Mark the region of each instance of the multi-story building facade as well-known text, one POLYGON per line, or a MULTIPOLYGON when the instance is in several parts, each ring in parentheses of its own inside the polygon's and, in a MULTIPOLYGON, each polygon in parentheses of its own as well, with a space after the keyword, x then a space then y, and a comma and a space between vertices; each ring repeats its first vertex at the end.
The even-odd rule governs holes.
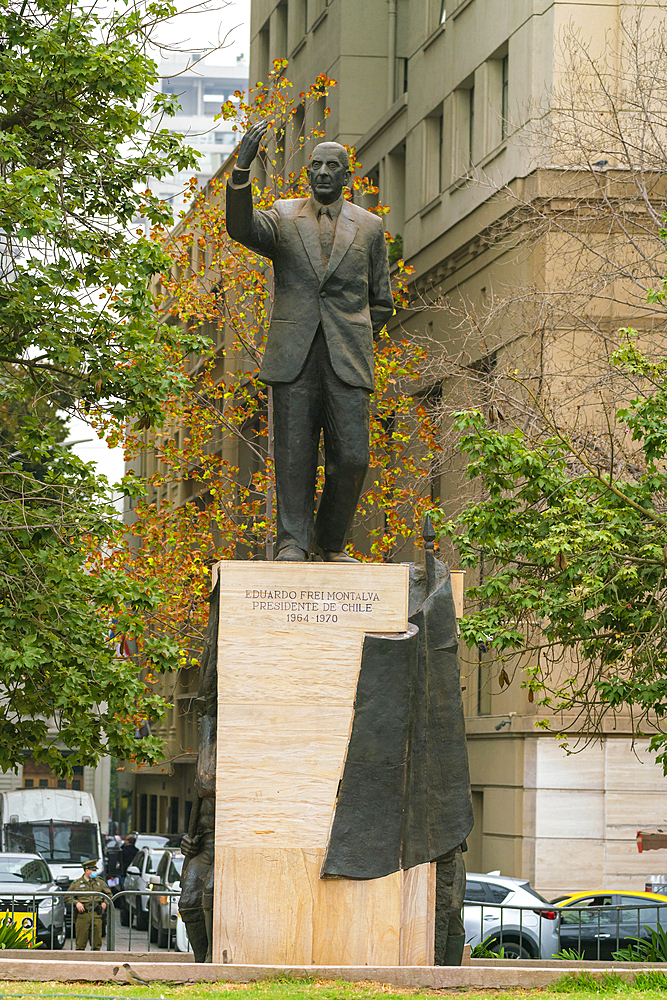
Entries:
POLYGON ((162 61, 159 68, 162 93, 178 95, 179 109, 175 116, 162 118, 160 125, 185 136, 187 143, 201 153, 196 173, 185 171, 159 179, 149 179, 149 186, 160 198, 171 202, 175 216, 187 205, 184 195, 193 176, 197 178, 198 187, 202 187, 216 172, 234 149, 236 136, 229 121, 214 119, 226 101, 236 102, 235 91, 246 91, 248 80, 248 64, 241 58, 235 65, 214 65, 196 53, 186 54, 175 51, 162 61))
MULTIPOLYGON (((481 309, 494 285, 540 285, 545 258, 538 247, 520 254, 488 236, 508 211, 508 202, 495 192, 522 186, 524 199, 549 194, 550 172, 536 168, 534 149, 512 137, 512 124, 540 105, 558 82, 562 30, 578 31, 595 56, 620 36, 620 18, 630 5, 604 0, 592 4, 544 0, 312 0, 252 0, 250 79, 263 79, 275 57, 289 58, 287 73, 298 94, 322 71, 339 82, 328 98, 327 138, 355 146, 365 172, 378 181, 380 202, 390 205, 387 230, 402 237, 404 259, 414 267, 413 289, 421 295, 458 297, 481 309)), ((623 724, 577 754, 566 755, 554 739, 534 727, 539 714, 517 678, 502 690, 492 661, 476 651, 461 658, 476 823, 466 856, 469 870, 501 870, 504 874, 527 877, 543 893, 615 886, 642 888, 647 870, 646 855, 638 854, 634 836, 639 827, 667 819, 667 788, 643 741, 634 747, 623 724)), ((456 353, 460 350, 458 327, 445 311, 425 308, 397 315, 394 322, 415 333, 427 333, 456 353)), ((504 329, 496 337, 491 358, 479 342, 466 347, 467 365, 478 372, 511 351, 512 332, 504 329)), ((455 463, 435 487, 444 505, 454 507, 460 482, 455 463)), ((459 390, 451 385, 437 388, 455 395, 459 390)))
MULTIPOLYGON (((484 403, 484 375, 497 367, 531 363, 536 344, 525 336, 517 349, 517 335, 508 320, 462 343, 461 313, 439 307, 441 300, 464 304, 469 313, 483 313, 497 288, 545 288, 547 270, 558 279, 558 244, 523 243, 495 238, 519 204, 545 203, 558 187, 560 212, 570 206, 577 175, 564 194, 548 156, 540 161, 533 146, 516 136, 512 125, 546 102, 562 72, 561 41, 564 29, 581 34, 594 56, 619 35, 620 18, 629 5, 605 0, 592 3, 511 0, 252 0, 250 80, 264 80, 275 58, 287 58, 295 95, 306 90, 320 72, 338 81, 327 100, 326 138, 353 145, 366 173, 378 183, 380 201, 390 206, 386 228, 402 240, 403 257, 414 269, 411 285, 415 307, 399 311, 389 330, 427 337, 457 358, 459 377, 449 372, 423 390, 463 405, 484 403)), ((475 818, 467 859, 468 870, 501 870, 503 874, 526 877, 545 895, 575 889, 642 888, 648 871, 646 857, 636 852, 635 830, 667 821, 667 797, 661 772, 647 753, 646 740, 632 745, 630 722, 618 717, 598 741, 570 755, 536 725, 545 712, 530 701, 518 671, 510 685, 501 687, 490 653, 462 650, 462 669, 475 818)), ((180 733, 195 717, 181 709, 192 703, 196 678, 179 678, 166 727, 170 760, 142 778, 138 794, 146 798, 146 829, 159 829, 175 797, 181 828, 193 790, 194 738, 180 733)), ((433 483, 433 495, 453 512, 461 499, 461 461, 455 453, 433 483)), ((155 491, 155 503, 179 503, 189 498, 185 486, 164 484, 155 491)), ((139 475, 151 475, 156 458, 147 450, 134 466, 139 475)), ((318 103, 306 114, 306 130, 323 119, 318 103)), ((212 442, 239 465, 234 442, 212 442)), ((617 310, 609 322, 620 328, 630 317, 617 310)), ((552 353, 550 375, 558 380, 558 356, 552 353)), ((575 728, 574 740, 587 737, 587 731, 575 728)), ((445 555, 456 565, 455 551, 445 555)))

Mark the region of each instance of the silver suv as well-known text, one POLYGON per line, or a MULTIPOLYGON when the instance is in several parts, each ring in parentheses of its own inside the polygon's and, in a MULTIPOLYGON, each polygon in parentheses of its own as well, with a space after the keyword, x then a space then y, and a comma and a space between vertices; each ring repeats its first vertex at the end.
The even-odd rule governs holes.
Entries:
POLYGON ((37 942, 41 942, 44 949, 62 950, 66 936, 65 911, 63 896, 53 895, 61 888, 55 883, 49 865, 37 854, 15 853, 0 853, 0 910, 3 914, 12 913, 17 924, 29 933, 33 930, 37 942))
POLYGON ((507 958, 525 959, 536 958, 548 959, 558 952, 560 913, 532 888, 527 880, 505 877, 496 872, 487 874, 467 873, 465 901, 463 910, 466 940, 473 948, 481 944, 489 951, 507 958))
POLYGON ((150 934, 152 942, 157 942, 160 948, 169 948, 176 937, 179 897, 170 895, 175 892, 180 894, 181 886, 181 876, 185 857, 178 849, 177 851, 166 851, 159 863, 157 871, 158 881, 155 885, 150 900, 150 934))
POLYGON ((127 868, 124 885, 124 891, 135 891, 137 895, 128 895, 123 897, 125 901, 121 915, 121 922, 132 925, 133 921, 138 930, 147 930, 149 920, 149 904, 150 896, 143 893, 150 893, 154 885, 159 884, 158 868, 161 860, 166 852, 170 854, 176 849, 169 849, 162 847, 145 847, 135 855, 131 865, 127 868))

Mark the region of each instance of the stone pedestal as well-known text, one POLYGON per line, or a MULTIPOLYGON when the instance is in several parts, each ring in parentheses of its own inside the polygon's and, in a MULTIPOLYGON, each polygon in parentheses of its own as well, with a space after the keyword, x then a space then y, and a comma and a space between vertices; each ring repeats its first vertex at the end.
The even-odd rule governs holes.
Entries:
POLYGON ((349 738, 364 633, 403 633, 408 627, 408 565, 236 562, 219 563, 220 592, 215 889, 213 962, 294 965, 425 965, 433 963, 435 865, 424 865, 383 878, 364 881, 320 878, 349 738))

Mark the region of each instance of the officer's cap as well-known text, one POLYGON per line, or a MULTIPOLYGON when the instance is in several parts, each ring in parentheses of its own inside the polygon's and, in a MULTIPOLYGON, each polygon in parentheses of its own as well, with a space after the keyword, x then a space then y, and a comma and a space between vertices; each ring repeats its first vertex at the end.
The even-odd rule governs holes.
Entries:
POLYGON ((91 860, 86 860, 81 863, 84 870, 93 870, 97 867, 98 863, 98 859, 89 859, 91 860))

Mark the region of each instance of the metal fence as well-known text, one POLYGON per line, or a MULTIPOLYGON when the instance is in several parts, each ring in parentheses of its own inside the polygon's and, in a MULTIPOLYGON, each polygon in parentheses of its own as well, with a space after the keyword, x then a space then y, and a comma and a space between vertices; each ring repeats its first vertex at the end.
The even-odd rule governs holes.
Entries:
MULTIPOLYGON (((625 904, 559 907, 548 904, 524 905, 466 900, 464 904, 464 918, 467 942, 498 954, 502 949, 507 957, 546 959, 559 956, 565 949, 587 959, 606 959, 629 944, 632 937, 650 938, 647 928, 667 928, 667 903, 625 904)), ((176 928, 171 925, 172 900, 180 898, 180 892, 153 888, 149 891, 123 890, 110 897, 95 891, 76 891, 76 897, 93 897, 91 940, 98 920, 106 925, 106 951, 116 951, 116 913, 125 913, 128 927, 128 950, 132 950, 132 941, 145 945, 145 951, 171 952, 176 948, 176 928), (166 907, 167 923, 167 947, 156 947, 154 914, 158 906, 166 907), (145 928, 135 929, 133 925, 138 913, 145 928)), ((70 950, 75 948, 76 912, 71 891, 40 892, 18 889, 0 895, 0 913, 11 913, 15 922, 49 949, 64 947, 68 936, 70 950)))
POLYGON ((159 951, 171 951, 176 949, 176 927, 171 927, 171 900, 180 898, 180 891, 154 891, 143 893, 126 890, 120 891, 110 898, 106 894, 88 890, 43 892, 18 889, 12 892, 4 891, 0 894, 0 914, 11 914, 14 922, 30 938, 48 949, 59 949, 65 946, 68 937, 70 950, 75 948, 77 910, 72 897, 93 897, 90 937, 93 941, 97 922, 102 922, 102 931, 106 933, 106 951, 116 951, 116 914, 126 912, 129 918, 128 931, 128 950, 131 950, 133 933, 136 941, 142 942, 145 934, 146 951, 157 950, 152 930, 151 909, 158 905, 167 907, 169 920, 167 931, 167 948, 159 951), (146 900, 148 907, 148 921, 145 930, 135 930, 132 925, 137 913, 137 903, 140 898, 146 900), (155 897, 154 903, 150 897, 155 897))
POLYGON ((649 929, 667 929, 667 903, 625 904, 557 907, 546 904, 536 906, 464 900, 464 919, 467 944, 483 946, 478 951, 488 950, 498 954, 503 949, 506 957, 539 958, 566 957, 563 952, 576 952, 578 957, 593 960, 612 958, 613 953, 636 943, 631 938, 650 939, 649 929))

